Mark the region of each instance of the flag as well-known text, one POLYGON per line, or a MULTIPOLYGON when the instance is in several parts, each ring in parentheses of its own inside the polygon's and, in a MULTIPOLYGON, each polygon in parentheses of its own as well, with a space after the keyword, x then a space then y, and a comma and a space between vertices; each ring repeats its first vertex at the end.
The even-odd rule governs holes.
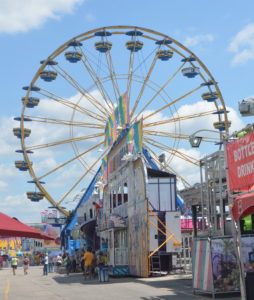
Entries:
POLYGON ((128 151, 131 152, 134 147, 136 153, 140 153, 142 152, 143 134, 143 130, 142 132, 143 126, 143 119, 141 119, 133 124, 130 128, 128 132, 126 140, 128 147, 128 151))
POLYGON ((104 143, 105 147, 107 147, 113 144, 116 140, 118 136, 117 126, 121 126, 124 130, 125 129, 127 124, 129 124, 130 120, 129 113, 129 100, 128 96, 126 91, 126 93, 120 96, 117 101, 117 105, 112 114, 108 117, 105 128, 105 139, 104 143))
POLYGON ((105 156, 102 160, 101 171, 102 169, 102 176, 105 181, 107 181, 107 157, 105 156))
POLYGON ((117 126, 116 122, 115 111, 108 117, 108 120, 105 127, 105 139, 104 143, 106 147, 107 147, 113 144, 117 137, 117 126))
POLYGON ((126 92, 118 98, 118 112, 119 118, 118 123, 119 121, 118 125, 123 126, 124 126, 130 122, 129 111, 129 98, 127 92, 126 92))
POLYGON ((107 122, 105 128, 105 139, 104 144, 107 148, 110 144, 110 135, 109 122, 107 122))
POLYGON ((133 124, 134 130, 134 145, 136 153, 141 153, 142 151, 143 134, 143 119, 140 120, 133 124))
POLYGON ((128 150, 128 152, 132 152, 134 144, 134 130, 133 126, 131 126, 128 132, 126 139, 128 150))

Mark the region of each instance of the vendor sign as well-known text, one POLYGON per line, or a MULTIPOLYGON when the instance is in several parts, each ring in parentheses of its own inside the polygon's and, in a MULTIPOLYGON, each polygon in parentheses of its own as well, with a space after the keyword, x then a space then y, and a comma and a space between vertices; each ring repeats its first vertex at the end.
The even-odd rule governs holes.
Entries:
POLYGON ((254 131, 233 142, 226 145, 228 168, 229 190, 232 191, 236 191, 249 186, 253 185, 254 181, 254 131))

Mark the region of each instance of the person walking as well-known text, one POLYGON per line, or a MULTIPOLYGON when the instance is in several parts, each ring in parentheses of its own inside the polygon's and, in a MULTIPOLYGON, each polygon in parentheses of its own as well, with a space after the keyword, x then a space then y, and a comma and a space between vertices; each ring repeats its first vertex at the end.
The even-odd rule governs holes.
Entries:
POLYGON ((60 267, 61 267, 63 262, 62 257, 61 255, 58 255, 56 259, 56 264, 57 268, 56 270, 59 274, 60 267))
POLYGON ((54 267, 53 256, 50 256, 49 259, 49 263, 48 267, 49 265, 49 271, 48 269, 49 273, 53 272, 54 267))
POLYGON ((97 257, 98 276, 98 280, 101 282, 105 282, 108 281, 108 270, 107 261, 107 257, 108 256, 104 255, 102 251, 99 251, 97 257))
POLYGON ((28 257, 26 256, 25 255, 23 260, 22 264, 23 262, 24 275, 27 275, 28 274, 28 270, 29 264, 30 262, 28 257))
POLYGON ((48 254, 46 253, 43 260, 43 275, 47 276, 48 274, 48 265, 49 261, 48 258, 48 254))
POLYGON ((64 259, 64 265, 66 269, 66 274, 68 277, 71 270, 71 264, 72 266, 71 261, 69 254, 67 254, 64 259))
POLYGON ((13 271, 13 275, 16 275, 16 271, 18 264, 18 259, 15 255, 13 258, 12 256, 11 262, 11 266, 13 271))
POLYGON ((92 248, 90 247, 88 247, 87 250, 84 255, 84 278, 86 279, 88 276, 90 280, 91 279, 92 273, 92 267, 94 259, 94 256, 92 252, 92 248))
POLYGON ((3 267, 3 258, 4 257, 0 256, 0 269, 4 268, 3 267))
POLYGON ((72 272, 75 273, 76 273, 77 265, 76 257, 74 256, 72 260, 72 272))

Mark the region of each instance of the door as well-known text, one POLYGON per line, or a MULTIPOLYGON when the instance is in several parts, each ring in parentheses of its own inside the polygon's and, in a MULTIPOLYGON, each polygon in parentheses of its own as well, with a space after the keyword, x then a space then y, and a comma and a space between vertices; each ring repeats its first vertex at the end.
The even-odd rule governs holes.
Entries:
POLYGON ((127 230, 125 229, 123 230, 116 230, 114 233, 114 244, 115 250, 114 248, 115 255, 114 259, 115 261, 115 265, 127 265, 128 263, 128 254, 127 235, 127 230))

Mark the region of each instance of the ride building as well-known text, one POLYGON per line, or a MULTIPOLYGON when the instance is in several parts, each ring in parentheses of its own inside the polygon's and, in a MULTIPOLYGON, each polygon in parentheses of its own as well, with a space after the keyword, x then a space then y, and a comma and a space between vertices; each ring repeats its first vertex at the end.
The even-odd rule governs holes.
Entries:
MULTIPOLYGON (((106 157, 107 164, 104 169, 104 174, 98 171, 79 203, 77 213, 81 233, 85 247, 91 246, 95 251, 101 249, 108 257, 108 264, 113 275, 128 275, 146 277, 153 272, 170 271, 173 267, 173 255, 180 251, 181 237, 180 214, 177 209, 176 175, 160 170, 151 157, 146 149, 142 148, 142 154, 135 151, 128 152, 127 135, 127 129, 117 140, 106 157)), ((67 224, 66 231, 70 230, 67 224)))

